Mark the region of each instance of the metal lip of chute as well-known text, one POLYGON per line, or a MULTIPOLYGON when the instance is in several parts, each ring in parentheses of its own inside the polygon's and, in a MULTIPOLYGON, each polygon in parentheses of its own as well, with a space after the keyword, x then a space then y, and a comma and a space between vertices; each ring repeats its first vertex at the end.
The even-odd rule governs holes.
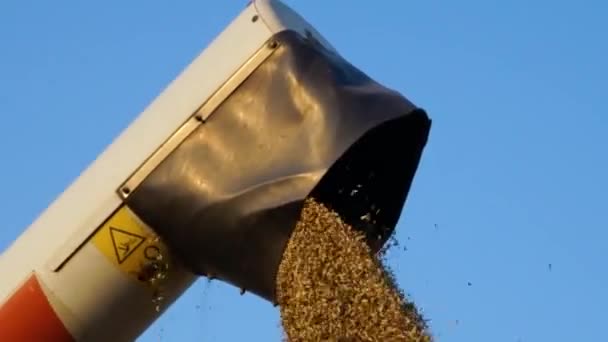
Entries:
POLYGON ((277 299, 275 278, 284 250, 298 219, 305 199, 312 196, 338 213, 346 222, 367 235, 371 250, 378 251, 393 231, 401 214, 432 124, 426 113, 397 92, 379 84, 312 36, 287 29, 274 35, 139 168, 118 190, 126 205, 161 237, 176 258, 193 273, 221 280, 273 302, 277 299))
POLYGON ((181 142, 209 117, 220 104, 252 73, 278 48, 279 42, 272 36, 253 56, 249 59, 193 114, 171 136, 117 189, 117 193, 123 200, 127 198, 162 161, 172 152, 178 147, 181 142))

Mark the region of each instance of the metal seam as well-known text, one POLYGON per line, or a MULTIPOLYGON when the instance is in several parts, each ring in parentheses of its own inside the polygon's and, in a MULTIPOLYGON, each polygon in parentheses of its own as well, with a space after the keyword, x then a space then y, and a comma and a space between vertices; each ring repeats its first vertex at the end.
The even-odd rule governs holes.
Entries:
POLYGON ((217 108, 268 58, 276 51, 280 44, 273 36, 250 58, 214 93, 208 99, 196 112, 192 115, 137 169, 117 190, 119 197, 124 200, 146 179, 149 174, 181 144, 191 133, 208 119, 217 108))

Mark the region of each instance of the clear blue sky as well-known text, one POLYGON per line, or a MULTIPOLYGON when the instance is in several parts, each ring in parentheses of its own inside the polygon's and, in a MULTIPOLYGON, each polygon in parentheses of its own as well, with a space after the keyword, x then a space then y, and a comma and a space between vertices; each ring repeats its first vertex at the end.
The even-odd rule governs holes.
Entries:
MULTIPOLYGON (((378 80, 406 94, 412 101, 427 109, 434 121, 433 131, 398 230, 398 238, 408 249, 394 250, 390 259, 401 285, 423 309, 439 342, 495 341, 606 341, 608 275, 606 271, 608 163, 608 4, 604 1, 515 0, 505 1, 290 1, 286 1, 315 25, 349 60, 378 80)), ((10 244, 21 232, 201 50, 245 5, 247 1, 105 1, 101 2, 1 0, 0 7, 0 97, 1 212, 0 251, 10 244)), ((251 295, 241 296, 236 288, 202 279, 141 337, 142 341, 206 341, 279 341, 281 334, 278 310, 251 295)))

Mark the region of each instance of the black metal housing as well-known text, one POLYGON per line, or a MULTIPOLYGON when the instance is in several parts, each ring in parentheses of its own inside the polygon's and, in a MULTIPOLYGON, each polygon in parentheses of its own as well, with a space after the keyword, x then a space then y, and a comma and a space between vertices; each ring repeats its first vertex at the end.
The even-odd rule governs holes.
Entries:
POLYGON ((371 247, 377 251, 390 235, 400 216, 432 124, 426 114, 398 93, 375 82, 340 56, 327 50, 315 41, 291 31, 285 31, 275 36, 278 47, 217 109, 210 117, 181 143, 127 198, 127 204, 143 220, 157 231, 178 258, 195 273, 220 279, 270 300, 275 301, 275 278, 284 249, 299 216, 304 199, 313 196, 335 210, 352 226, 367 233, 371 247))

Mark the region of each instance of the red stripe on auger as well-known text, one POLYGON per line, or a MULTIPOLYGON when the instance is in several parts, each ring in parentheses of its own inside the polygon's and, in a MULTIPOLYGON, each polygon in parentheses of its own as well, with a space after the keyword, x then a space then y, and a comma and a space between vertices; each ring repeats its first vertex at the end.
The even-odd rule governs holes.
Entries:
POLYGON ((60 342, 71 342, 75 341, 63 324, 52 307, 42 289, 35 275, 32 275, 0 308, 0 341, 13 342, 27 341, 30 342, 43 342, 47 341, 60 342))

